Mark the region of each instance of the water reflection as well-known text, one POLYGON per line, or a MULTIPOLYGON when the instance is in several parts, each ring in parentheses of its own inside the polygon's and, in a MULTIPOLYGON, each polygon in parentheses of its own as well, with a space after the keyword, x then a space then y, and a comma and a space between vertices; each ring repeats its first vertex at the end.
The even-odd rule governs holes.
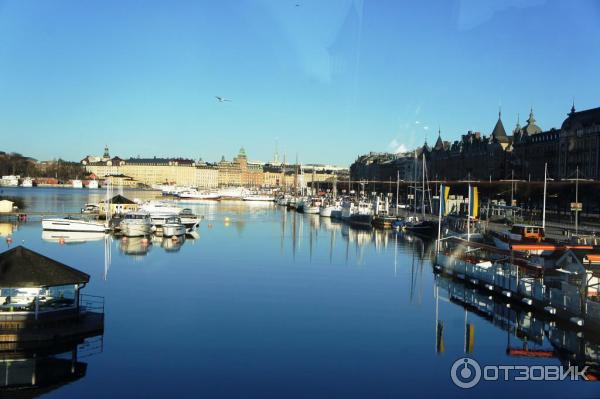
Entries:
POLYGON ((436 313, 436 350, 441 353, 445 350, 443 331, 443 315, 439 311, 439 300, 446 301, 464 308, 464 353, 477 353, 477 346, 475 336, 475 326, 467 320, 474 317, 484 320, 495 327, 506 332, 506 354, 511 357, 546 358, 557 359, 564 367, 579 366, 580 370, 589 365, 587 377, 593 379, 600 379, 600 337, 592 332, 574 329, 571 325, 558 322, 547 315, 531 309, 526 309, 516 304, 506 302, 488 292, 468 286, 445 275, 438 275, 435 281, 436 313))
POLYGON ((3 344, 0 354, 0 396, 9 398, 36 397, 60 388, 65 385, 85 377, 88 365, 83 359, 101 353, 103 349, 103 335, 65 342, 31 346, 23 346, 15 344, 3 344))
POLYGON ((97 232, 77 232, 57 231, 53 231, 43 230, 41 236, 43 240, 49 242, 53 242, 61 244, 79 244, 84 243, 90 241, 99 241, 104 239, 106 235, 105 233, 97 232))

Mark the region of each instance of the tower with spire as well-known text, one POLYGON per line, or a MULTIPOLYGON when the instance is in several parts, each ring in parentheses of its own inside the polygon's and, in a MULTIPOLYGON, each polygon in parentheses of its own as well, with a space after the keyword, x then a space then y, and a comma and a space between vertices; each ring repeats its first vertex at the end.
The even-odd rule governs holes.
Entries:
POLYGON ((498 116, 498 120, 491 134, 492 141, 499 143, 504 150, 509 146, 510 142, 509 138, 507 135, 501 119, 501 109, 499 109, 498 116))

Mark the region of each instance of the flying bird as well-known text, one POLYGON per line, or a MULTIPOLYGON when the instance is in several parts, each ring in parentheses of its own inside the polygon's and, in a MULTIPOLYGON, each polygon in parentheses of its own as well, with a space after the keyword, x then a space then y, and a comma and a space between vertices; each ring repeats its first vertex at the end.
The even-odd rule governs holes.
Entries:
POLYGON ((228 99, 224 98, 225 97, 215 96, 215 98, 216 98, 218 102, 229 102, 232 100, 228 99))

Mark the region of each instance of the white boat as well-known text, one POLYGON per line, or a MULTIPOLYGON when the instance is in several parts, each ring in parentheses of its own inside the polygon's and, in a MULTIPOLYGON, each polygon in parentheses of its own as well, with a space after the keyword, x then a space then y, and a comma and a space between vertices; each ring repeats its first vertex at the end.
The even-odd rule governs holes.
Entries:
POLYGON ((13 187, 17 187, 20 176, 18 175, 4 175, 0 180, 0 186, 13 187))
POLYGON ((263 194, 250 194, 245 196, 242 199, 245 201, 252 201, 269 202, 273 202, 275 198, 271 195, 263 194))
POLYGON ((137 211, 124 214, 123 218, 119 224, 122 234, 127 237, 133 237, 146 236, 150 234, 152 230, 152 222, 150 218, 150 214, 146 212, 141 211, 137 211))
POLYGON ((183 210, 182 208, 163 201, 154 201, 150 200, 140 205, 140 209, 149 213, 153 216, 155 214, 166 214, 177 215, 183 210))
POLYGON ((243 187, 227 187, 219 190, 218 193, 222 199, 241 199, 246 196, 250 194, 249 190, 243 187))
POLYGON ((178 215, 182 222, 185 226, 188 232, 190 232, 197 228, 199 225, 201 218, 192 212, 192 210, 188 208, 184 208, 178 215))
MULTIPOLYGON (((527 244, 540 245, 544 244, 545 234, 543 226, 515 224, 510 229, 496 233, 497 232, 490 232, 494 243, 496 247, 505 250, 510 250, 513 244, 527 244)), ((541 249, 537 249, 529 251, 531 254, 538 255, 547 254, 549 251, 541 249)))
POLYGON ((28 178, 23 179, 21 186, 24 187, 33 187, 33 180, 31 178, 27 177, 28 178))
POLYGON ((342 209, 341 204, 337 201, 333 201, 331 202, 322 204, 319 211, 319 215, 322 217, 333 217, 333 215, 337 212, 341 213, 342 209))
POLYGON ((303 209, 303 213, 308 214, 319 214, 320 210, 320 207, 322 202, 320 198, 311 198, 304 203, 303 209))
POLYGON ((89 221, 71 218, 70 216, 66 218, 42 218, 42 226, 43 230, 63 231, 86 232, 104 232, 107 230, 107 226, 103 223, 94 221, 89 221))
POLYGON ((162 234, 164 237, 181 236, 186 234, 186 228, 185 226, 178 217, 169 217, 166 221, 162 226, 162 234))
POLYGON ((67 243, 82 243, 90 241, 96 241, 104 239, 106 235, 104 232, 89 232, 67 231, 60 231, 42 230, 42 240, 50 242, 67 243))
POLYGON ((72 179, 72 187, 75 188, 83 188, 83 186, 82 181, 78 179, 74 179, 73 181, 72 179))
POLYGON ((282 206, 286 206, 289 204, 290 198, 291 197, 285 196, 281 197, 276 200, 277 205, 282 206))
POLYGON ((94 203, 86 203, 82 209, 81 208, 81 213, 85 213, 87 214, 94 213, 98 213, 99 211, 99 205, 94 203))
POLYGON ((97 180, 90 180, 88 183, 88 189, 97 189, 99 188, 99 184, 97 180))
POLYGON ((183 200, 199 200, 203 201, 208 200, 213 201, 217 201, 221 199, 221 196, 216 192, 200 192, 194 189, 182 191, 174 195, 183 200))

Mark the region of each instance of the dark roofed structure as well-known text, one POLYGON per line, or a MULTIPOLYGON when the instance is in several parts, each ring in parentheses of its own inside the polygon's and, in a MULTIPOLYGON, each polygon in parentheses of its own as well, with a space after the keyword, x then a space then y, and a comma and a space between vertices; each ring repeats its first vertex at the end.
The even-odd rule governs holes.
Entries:
POLYGON ((89 282, 90 277, 89 275, 64 264, 21 246, 18 246, 0 254, 0 286, 5 287, 20 287, 24 288, 47 287, 74 284, 85 284, 89 282))
POLYGON ((113 197, 112 198, 110 201, 111 204, 136 204, 135 202, 119 194, 118 194, 113 197))
POLYGON ((600 123, 600 107, 586 110, 582 111, 576 111, 574 105, 573 105, 570 112, 567 117, 564 121, 561 127, 562 130, 573 130, 579 128, 583 128, 592 126, 600 123))
POLYGON ((509 139, 506 133, 505 129, 501 120, 501 112, 499 112, 498 116, 499 114, 498 120, 491 134, 492 139, 496 140, 497 142, 504 143, 508 143, 509 139))

